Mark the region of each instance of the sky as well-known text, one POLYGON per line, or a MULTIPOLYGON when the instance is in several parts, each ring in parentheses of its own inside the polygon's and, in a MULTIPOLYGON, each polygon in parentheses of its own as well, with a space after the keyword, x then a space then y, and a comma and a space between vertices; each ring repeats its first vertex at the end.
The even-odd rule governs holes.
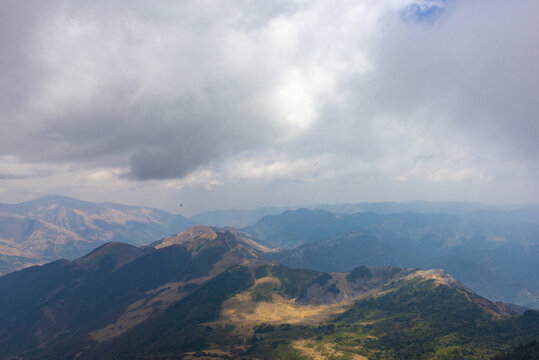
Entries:
POLYGON ((19 202, 54 193, 92 201, 110 201, 156 207, 190 216, 202 210, 370 201, 445 200, 502 204, 539 203, 539 3, 535 0, 322 0, 272 1, 244 0, 120 1, 2 0, 0 4, 0 202, 19 202))

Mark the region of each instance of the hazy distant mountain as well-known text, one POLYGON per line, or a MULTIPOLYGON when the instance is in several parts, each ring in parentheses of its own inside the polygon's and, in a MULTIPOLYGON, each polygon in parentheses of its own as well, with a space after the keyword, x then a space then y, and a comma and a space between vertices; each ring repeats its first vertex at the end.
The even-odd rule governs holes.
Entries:
POLYGON ((340 214, 319 210, 298 209, 275 216, 267 216, 255 224, 243 229, 263 244, 272 247, 279 247, 286 250, 270 255, 273 259, 288 266, 316 269, 320 271, 348 271, 356 266, 363 264, 374 266, 388 265, 404 267, 438 267, 444 269, 475 291, 494 300, 501 300, 539 309, 539 247, 539 225, 528 223, 502 223, 448 214, 419 214, 409 213, 384 215, 371 213, 340 214))
POLYGON ((499 206, 470 202, 441 202, 419 201, 410 201, 408 202, 347 203, 339 204, 322 204, 309 207, 314 210, 324 210, 332 212, 350 214, 361 212, 373 212, 379 214, 388 214, 409 212, 426 214, 431 213, 438 213, 460 215, 464 215, 468 218, 476 220, 491 221, 507 223, 530 223, 539 224, 539 205, 525 205, 499 206))
MULTIPOLYGON (((494 221, 508 223, 532 223, 539 224, 539 206, 535 205, 509 206, 499 206, 470 202, 444 202, 422 201, 409 201, 407 202, 378 202, 323 204, 304 206, 304 208, 311 210, 324 210, 330 212, 346 214, 352 214, 360 212, 372 212, 378 214, 388 214, 409 212, 425 214, 432 213, 438 213, 460 215, 465 215, 469 218, 480 220, 494 221)), ((246 227, 254 224, 267 215, 278 215, 287 210, 299 209, 297 207, 263 207, 247 210, 234 209, 206 211, 189 218, 197 223, 213 226, 232 226, 237 228, 246 227)))
POLYGON ((206 211, 189 218, 199 224, 222 227, 229 226, 237 228, 245 227, 255 223, 267 215, 276 215, 281 213, 288 209, 283 207, 263 207, 250 210, 239 210, 235 209, 206 211))
POLYGON ((42 266, 29 268, 0 277, 0 359, 176 359, 180 358, 313 359, 326 357, 359 359, 375 357, 389 359, 449 357, 467 359, 492 356, 518 344, 533 340, 539 333, 539 312, 530 311, 518 316, 504 304, 491 302, 476 295, 441 270, 400 269, 393 267, 357 267, 349 273, 325 273, 312 270, 293 269, 260 261, 265 249, 236 230, 197 226, 185 232, 141 248, 121 243, 109 243, 74 261, 60 260, 42 266))
POLYGON ((408 201, 406 202, 373 202, 351 203, 321 204, 310 207, 312 209, 318 209, 333 212, 350 214, 360 212, 373 212, 381 214, 387 214, 408 212, 421 213, 447 213, 451 214, 460 213, 467 213, 480 210, 491 210, 496 208, 492 206, 479 203, 465 202, 442 202, 420 201, 408 201))
POLYGON ((339 233, 356 228, 363 225, 381 222, 385 217, 374 213, 360 214, 353 214, 351 215, 334 213, 322 210, 310 210, 303 208, 295 210, 288 210, 281 214, 265 217, 253 225, 241 229, 250 234, 261 243, 267 246, 276 248, 291 249, 303 244, 320 241, 339 233))
POLYGON ((184 230, 196 223, 179 215, 174 215, 157 209, 109 203, 93 203, 62 196, 46 196, 29 202, 14 204, 0 204, 0 275, 30 265, 62 258, 74 259, 109 241, 120 241, 138 245, 147 244, 156 239, 174 234, 184 230))

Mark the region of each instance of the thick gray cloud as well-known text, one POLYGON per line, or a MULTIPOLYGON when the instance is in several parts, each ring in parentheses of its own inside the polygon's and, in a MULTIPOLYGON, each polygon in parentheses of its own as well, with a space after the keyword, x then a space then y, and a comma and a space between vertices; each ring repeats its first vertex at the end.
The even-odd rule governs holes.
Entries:
MULTIPOLYGON (((41 8, 29 6, 21 10, 19 3, 3 3, 5 17, 22 18, 21 25, 9 27, 13 35, 3 39, 9 57, 1 70, 8 75, 15 69, 13 77, 3 77, 7 95, 2 97, 4 122, 11 131, 3 133, 0 151, 5 154, 15 155, 27 161, 84 163, 90 166, 114 166, 129 167, 128 175, 137 179, 182 177, 199 166, 251 147, 267 145, 277 133, 268 116, 257 107, 257 97, 263 96, 271 79, 268 68, 251 59, 244 64, 241 43, 233 43, 239 49, 228 48, 227 37, 235 36, 235 28, 250 25, 250 17, 244 22, 241 13, 209 3, 200 9, 193 3, 169 3, 170 8, 147 8, 138 4, 111 5, 91 2, 77 7, 69 3, 58 4, 56 12, 42 15, 47 19, 34 23, 41 8), (35 32, 27 34, 31 22, 35 32), (15 96, 18 106, 10 107, 15 96)), ((259 11, 276 12, 272 8, 259 11)))
MULTIPOLYGON (((225 192, 235 188, 285 192, 283 183, 289 190, 303 185, 330 201, 337 196, 333 188, 347 188, 350 196, 362 201, 365 196, 345 184, 362 183, 374 194, 368 200, 400 193, 420 198, 425 184, 436 184, 427 199, 445 190, 453 198, 469 199, 469 188, 481 189, 478 200, 510 201, 511 196, 491 195, 518 190, 517 201, 539 200, 535 185, 523 191, 521 184, 536 184, 539 179, 539 112, 535 97, 539 94, 539 6, 535 0, 479 1, 388 0, 387 1, 165 1, 151 6, 142 1, 4 1, 0 3, 0 190, 19 186, 21 193, 38 185, 10 180, 33 178, 47 184, 46 192, 118 191, 119 188, 160 189, 163 193, 201 186, 201 193, 220 186, 225 192)), ((292 189, 299 203, 307 194, 292 189)))

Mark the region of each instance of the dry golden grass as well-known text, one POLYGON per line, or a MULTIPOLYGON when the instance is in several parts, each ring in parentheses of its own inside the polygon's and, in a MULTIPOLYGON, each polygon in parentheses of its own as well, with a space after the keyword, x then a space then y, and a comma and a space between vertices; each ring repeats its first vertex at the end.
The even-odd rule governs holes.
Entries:
POLYGON ((332 316, 344 312, 353 302, 349 300, 337 304, 321 305, 310 305, 296 304, 294 299, 287 299, 275 293, 271 302, 264 301, 256 302, 252 299, 252 290, 258 285, 262 283, 269 282, 279 285, 279 279, 272 277, 266 277, 257 280, 253 286, 246 291, 236 295, 223 303, 220 320, 212 323, 214 325, 219 325, 230 324, 234 326, 237 333, 244 334, 252 334, 254 326, 261 323, 272 324, 301 324, 315 326, 328 319, 332 316))
POLYGON ((493 319, 507 319, 512 316, 510 311, 505 304, 491 302, 479 296, 472 291, 464 287, 463 285, 440 269, 432 269, 428 270, 419 270, 407 276, 407 279, 420 278, 424 281, 432 280, 437 286, 444 285, 455 289, 464 295, 469 301, 477 304, 485 311, 491 315, 493 319))
MULTIPOLYGON (((61 245, 71 241, 75 242, 86 243, 90 241, 84 238, 72 231, 42 220, 33 230, 29 236, 25 237, 21 237, 21 235, 14 235, 10 238, 0 238, 0 255, 26 257, 32 259, 43 259, 42 251, 48 245, 52 244, 61 245)), ((4 223, 8 223, 13 219, 25 219, 20 215, 5 213, 0 213, 0 222, 4 223)), ((55 257, 60 258, 60 256, 55 257)))
MULTIPOLYGON (((298 340, 293 342, 292 341, 292 346, 296 349, 300 351, 302 355, 314 360, 330 360, 345 356, 343 352, 334 349, 335 344, 327 343, 318 344, 314 342, 305 340, 298 340)), ((368 360, 367 358, 356 354, 348 354, 348 358, 355 360, 368 360)))
POLYGON ((425 281, 429 280, 433 280, 435 284, 440 285, 444 285, 454 287, 461 285, 457 281, 440 269, 431 269, 427 270, 418 270, 412 273, 405 278, 410 279, 421 278, 425 281))
POLYGON ((186 282, 171 282, 148 292, 146 297, 135 302, 129 305, 125 313, 120 316, 115 322, 101 329, 95 331, 89 334, 96 341, 101 342, 110 340, 120 335, 126 331, 148 319, 154 312, 161 311, 186 296, 189 292, 181 292, 180 289, 189 283, 186 282))
POLYGON ((207 241, 211 241, 217 239, 217 233, 211 227, 202 225, 197 225, 183 232, 171 237, 165 239, 159 244, 154 248, 158 249, 173 245, 184 245, 187 249, 192 250, 201 244, 201 240, 207 241))
POLYGON ((107 207, 102 211, 98 213, 91 213, 76 209, 71 210, 80 216, 82 216, 86 226, 93 228, 100 228, 94 224, 94 220, 101 220, 113 223, 121 224, 125 224, 129 221, 135 221, 145 223, 154 222, 158 223, 158 220, 151 216, 151 211, 148 209, 142 209, 135 211, 122 211, 107 207))
POLYGON ((163 311, 171 305, 188 295, 193 291, 181 291, 183 287, 194 284, 200 285, 207 281, 228 268, 242 261, 238 258, 230 254, 225 254, 221 260, 214 265, 208 276, 203 277, 184 282, 170 282, 147 292, 143 298, 129 305, 126 310, 117 320, 105 327, 90 333, 91 338, 99 342, 108 341, 122 334, 128 330, 148 319, 155 313, 163 311))
POLYGON ((231 352, 220 350, 205 349, 205 350, 197 352, 190 352, 183 354, 182 355, 182 359, 187 360, 214 360, 217 358, 223 358, 230 359, 232 356, 231 352), (201 355, 202 352, 208 356, 201 355))
POLYGON ((243 236, 237 235, 236 235, 238 239, 239 240, 243 242, 245 244, 263 252, 274 252, 278 251, 276 249, 272 249, 265 246, 254 241, 253 240, 243 236))

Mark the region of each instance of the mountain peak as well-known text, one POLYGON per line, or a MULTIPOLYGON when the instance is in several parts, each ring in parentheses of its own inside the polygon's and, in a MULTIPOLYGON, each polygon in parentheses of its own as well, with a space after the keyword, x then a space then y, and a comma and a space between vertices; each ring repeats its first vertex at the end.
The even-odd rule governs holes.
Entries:
POLYGON ((192 254, 198 254, 210 248, 221 248, 227 253, 238 259, 258 259, 261 252, 267 252, 271 250, 263 246, 244 236, 246 235, 231 227, 221 228, 202 225, 197 225, 185 231, 159 241, 153 244, 154 249, 162 249, 171 246, 183 246, 192 254))
POLYGON ((115 270, 123 266, 141 256, 146 252, 144 250, 135 246, 124 243, 116 242, 110 242, 103 245, 86 255, 74 261, 73 263, 88 271, 95 271, 104 269, 111 270, 115 270))
POLYGON ((219 234, 224 233, 226 230, 220 228, 203 225, 197 225, 188 229, 173 236, 158 241, 154 246, 154 248, 159 249, 174 245, 182 245, 191 250, 194 248, 211 241, 215 240, 219 234))
POLYGON ((425 281, 429 280, 433 280, 435 284, 441 285, 445 285, 451 287, 459 289, 465 289, 465 287, 451 276, 441 269, 430 269, 426 270, 418 270, 413 273, 409 275, 409 278, 420 278, 425 281))
POLYGON ((495 318, 500 319, 512 317, 513 312, 507 304, 500 302, 492 302, 478 295, 474 292, 467 288, 458 281, 441 269, 430 269, 428 270, 417 270, 406 277, 409 279, 421 279, 421 282, 426 281, 433 281, 435 285, 443 285, 454 289, 465 295, 470 302, 474 303, 495 318))

